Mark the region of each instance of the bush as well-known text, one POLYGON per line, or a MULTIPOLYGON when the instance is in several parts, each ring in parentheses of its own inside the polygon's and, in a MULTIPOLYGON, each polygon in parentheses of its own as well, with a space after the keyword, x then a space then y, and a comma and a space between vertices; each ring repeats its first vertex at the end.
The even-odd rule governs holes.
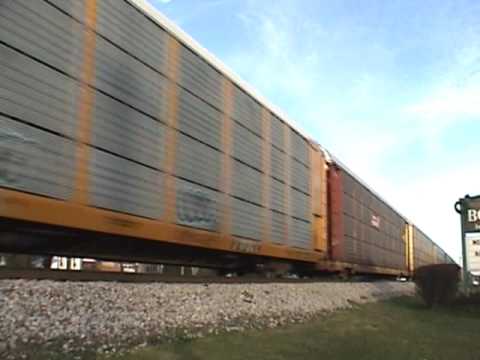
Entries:
POLYGON ((459 280, 459 267, 455 264, 435 264, 421 267, 415 270, 414 276, 414 280, 419 294, 425 302, 428 307, 432 307, 437 304, 444 305, 451 303, 454 299, 457 293, 459 280))

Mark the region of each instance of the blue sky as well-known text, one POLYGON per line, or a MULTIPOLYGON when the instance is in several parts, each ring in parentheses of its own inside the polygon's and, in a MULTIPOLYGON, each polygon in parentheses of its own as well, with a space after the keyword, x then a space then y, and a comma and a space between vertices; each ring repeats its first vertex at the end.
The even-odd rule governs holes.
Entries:
POLYGON ((402 213, 416 223, 458 261, 461 253, 459 220, 453 209, 453 202, 467 193, 480 195, 480 0, 391 0, 387 1, 325 0, 149 0, 162 12, 273 103, 282 109, 314 138, 338 157, 402 213))

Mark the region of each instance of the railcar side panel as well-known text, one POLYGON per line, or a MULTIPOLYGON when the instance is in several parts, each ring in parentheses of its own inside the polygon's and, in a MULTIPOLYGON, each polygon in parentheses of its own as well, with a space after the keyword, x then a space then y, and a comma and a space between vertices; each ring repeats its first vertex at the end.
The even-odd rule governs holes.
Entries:
POLYGON ((413 224, 413 243, 414 265, 414 269, 423 266, 436 263, 435 249, 433 241, 417 227, 413 224))
POLYGON ((406 223, 403 218, 362 184, 346 171, 334 163, 330 170, 329 182, 330 186, 330 194, 331 246, 331 260, 340 262, 389 269, 394 269, 400 272, 407 272, 407 260, 405 231, 406 223))

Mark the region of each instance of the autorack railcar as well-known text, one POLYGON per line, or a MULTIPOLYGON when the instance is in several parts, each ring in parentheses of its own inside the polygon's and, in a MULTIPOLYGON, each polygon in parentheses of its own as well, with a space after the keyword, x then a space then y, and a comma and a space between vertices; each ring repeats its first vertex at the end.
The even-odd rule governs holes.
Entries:
POLYGON ((421 238, 414 246, 410 240, 418 236, 415 227, 410 238, 407 221, 340 165, 326 160, 328 154, 283 114, 144 0, 34 0, 0 2, 0 251, 55 254, 135 261, 145 261, 225 268, 285 268, 299 271, 351 269, 353 265, 359 271, 401 275, 410 269, 410 259, 417 257, 415 263, 430 262, 431 258, 411 253, 423 247, 421 238))

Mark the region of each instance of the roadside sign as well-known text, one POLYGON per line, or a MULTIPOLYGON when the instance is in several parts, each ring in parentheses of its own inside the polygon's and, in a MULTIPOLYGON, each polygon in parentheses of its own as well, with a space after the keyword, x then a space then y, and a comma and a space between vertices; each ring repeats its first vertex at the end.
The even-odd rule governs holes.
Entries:
POLYGON ((461 216, 462 249, 463 265, 463 279, 465 292, 467 291, 471 284, 471 275, 477 276, 480 272, 480 195, 472 197, 467 194, 465 197, 458 200, 455 205, 455 209, 461 216))
POLYGON ((480 273, 480 233, 467 233, 465 238, 466 242, 466 249, 467 269, 469 273, 476 274, 480 273))
POLYGON ((465 198, 464 201, 465 210, 464 223, 464 230, 466 233, 473 232, 480 232, 480 196, 473 198, 465 198))

